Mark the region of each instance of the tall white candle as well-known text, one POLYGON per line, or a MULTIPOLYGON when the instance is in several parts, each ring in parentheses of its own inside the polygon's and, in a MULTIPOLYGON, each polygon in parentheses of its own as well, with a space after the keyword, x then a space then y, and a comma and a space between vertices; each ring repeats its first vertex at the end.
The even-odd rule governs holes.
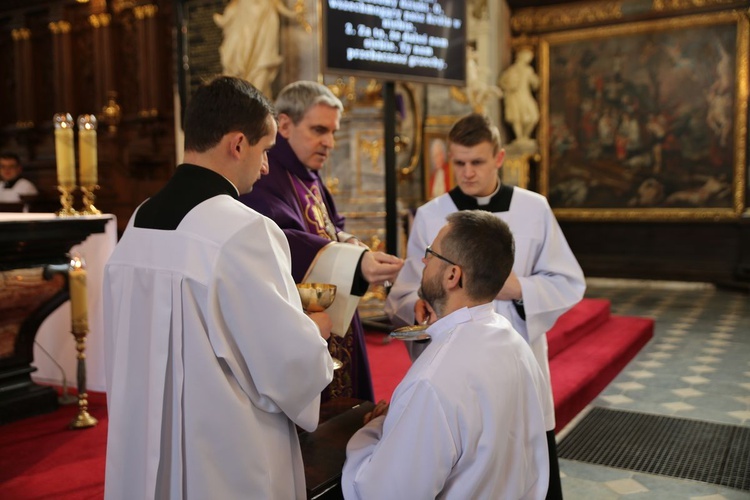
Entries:
POLYGON ((95 115, 82 115, 78 117, 79 143, 79 178, 81 186, 93 186, 97 184, 98 178, 97 136, 97 121, 95 115))
POLYGON ((57 114, 54 116, 55 136, 55 147, 58 183, 60 186, 75 187, 75 164, 74 143, 73 120, 71 114, 57 114))

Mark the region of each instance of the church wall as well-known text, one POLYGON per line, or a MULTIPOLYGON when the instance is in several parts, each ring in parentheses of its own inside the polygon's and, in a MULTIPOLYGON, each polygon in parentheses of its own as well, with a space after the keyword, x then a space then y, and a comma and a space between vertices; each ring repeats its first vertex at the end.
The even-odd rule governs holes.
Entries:
MULTIPOLYGON (((608 38, 651 37, 653 47, 667 37, 658 38, 674 26, 689 31, 726 22, 729 32, 736 26, 736 45, 733 38, 724 44, 737 63, 730 77, 731 91, 739 96, 725 113, 732 125, 731 142, 721 163, 715 149, 726 142, 711 139, 711 130, 691 140, 690 131, 705 128, 706 112, 700 111, 685 114, 693 123, 672 123, 667 134, 673 143, 653 152, 664 162, 639 165, 631 161, 625 169, 590 159, 602 156, 582 139, 580 129, 568 131, 579 146, 567 149, 587 152, 577 158, 579 172, 586 171, 588 176, 567 183, 571 190, 562 190, 563 171, 571 160, 560 134, 560 116, 551 116, 554 111, 561 109, 560 94, 538 92, 543 115, 536 135, 540 144, 541 161, 533 164, 531 175, 537 182, 538 189, 548 196, 569 242, 587 276, 706 281, 734 285, 747 289, 750 284, 750 213, 748 209, 747 98, 748 87, 747 2, 730 0, 663 2, 640 2, 625 0, 613 2, 581 2, 558 6, 515 10, 509 22, 515 39, 534 44, 537 49, 537 70, 543 79, 542 90, 550 89, 553 81, 566 81, 552 70, 558 66, 563 44, 585 43, 590 37, 592 59, 597 53, 596 43, 604 45, 608 38), (670 196, 665 194, 660 200, 645 197, 644 188, 628 195, 628 187, 638 187, 640 176, 653 177, 646 185, 667 188, 687 181, 693 184, 670 196), (620 191, 619 197, 630 201, 624 206, 602 197, 595 203, 591 201, 592 192, 608 192, 603 185, 620 191), (713 174, 710 169, 691 160, 690 142, 696 153, 712 152, 708 157, 719 173, 713 174), (573 197, 562 199, 564 192, 573 197)), ((711 103, 710 87, 718 87, 720 57, 706 61, 707 67, 686 72, 681 85, 685 87, 706 80, 704 92, 694 92, 694 101, 711 103)), ((674 45, 672 55, 677 58, 668 71, 690 66, 691 47, 674 45)), ((573 106, 583 86, 565 86, 568 97, 564 99, 565 124, 574 111, 573 106)), ((622 60, 639 61, 645 66, 651 53, 621 53, 622 60)), ((616 114, 632 111, 633 103, 624 101, 612 110, 616 114)), ((649 136, 643 124, 641 130, 643 139, 658 135, 652 129, 649 136)), ((636 156, 623 151, 623 163, 636 156)), ((715 43, 704 43, 721 54, 715 43)), ((630 41, 621 47, 638 45, 630 41)))
MULTIPOLYGON (((93 0, 83 4, 70 0, 6 0, 0 7, 0 150, 13 150, 21 155, 28 176, 43 192, 37 210, 58 209, 52 117, 55 112, 94 113, 100 118, 99 137, 100 186, 96 206, 118 216, 121 231, 135 207, 164 184, 176 166, 180 116, 174 109, 185 102, 184 68, 180 68, 180 10, 186 3, 207 3, 218 14, 229 0, 93 0), (64 42, 48 25, 61 21, 71 24, 64 42), (90 16, 110 16, 106 28, 96 25, 90 16)), ((741 282, 750 281, 750 241, 747 210, 741 216, 719 220, 604 220, 558 217, 569 241, 587 275, 741 282)), ((284 60, 270 89, 271 98, 286 84, 299 79, 321 80, 338 94, 347 108, 335 152, 323 174, 351 228, 373 246, 385 246, 385 214, 382 81, 320 73, 319 1, 304 0, 303 18, 310 27, 309 33, 299 18, 280 16, 279 51, 284 60)), ((405 82, 397 84, 397 152, 399 225, 398 248, 403 251, 410 213, 428 198, 429 140, 445 134, 453 120, 475 108, 487 113, 500 127, 505 143, 512 142, 513 132, 502 122, 503 100, 492 94, 480 103, 468 101, 472 85, 462 88, 405 82)), ((613 25, 657 17, 656 13, 643 11, 644 1, 567 3, 558 10, 511 8, 506 1, 468 0, 468 41, 474 45, 479 77, 472 89, 496 86, 501 72, 513 62, 512 41, 523 35, 533 38, 544 34, 592 26, 613 25)), ((648 8, 663 5, 662 18, 747 8, 745 1, 724 0, 685 2, 648 2, 648 8)), ((543 183, 541 162, 531 157, 525 186, 538 191, 543 183)), ((746 155, 744 199, 748 200, 746 155)), ((503 168, 511 183, 511 163, 503 168)), ((211 36, 221 35, 217 27, 211 36)), ((218 53, 213 60, 220 67, 218 53)))
MULTIPOLYGON (((136 206, 162 186, 175 168, 172 88, 173 84, 172 36, 174 11, 171 1, 93 0, 87 3, 55 0, 7 0, 0 7, 0 150, 16 152, 21 158, 25 174, 40 189, 40 198, 30 206, 33 211, 54 211, 60 207, 57 189, 53 119, 54 113, 70 113, 75 121, 80 114, 96 114, 99 122, 97 137, 100 188, 96 193, 96 206, 105 212, 116 214, 121 232, 136 206)), ((82 209, 81 194, 76 192, 74 208, 82 209)))

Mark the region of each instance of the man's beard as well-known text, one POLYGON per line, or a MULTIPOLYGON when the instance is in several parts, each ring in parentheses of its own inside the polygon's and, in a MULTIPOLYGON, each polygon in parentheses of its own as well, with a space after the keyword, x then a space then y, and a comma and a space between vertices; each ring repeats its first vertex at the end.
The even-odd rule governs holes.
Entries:
POLYGON ((419 297, 424 300, 431 306, 438 318, 443 317, 443 312, 447 298, 447 291, 442 287, 440 274, 436 274, 432 279, 426 279, 423 277, 418 293, 419 297))

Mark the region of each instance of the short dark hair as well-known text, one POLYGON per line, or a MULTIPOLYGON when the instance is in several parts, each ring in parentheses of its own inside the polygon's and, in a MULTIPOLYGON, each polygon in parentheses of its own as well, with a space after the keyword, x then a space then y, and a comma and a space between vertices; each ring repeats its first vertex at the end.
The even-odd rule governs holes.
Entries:
POLYGON ((487 116, 477 113, 471 113, 461 118, 454 124, 449 132, 448 138, 450 143, 454 143, 462 146, 469 147, 475 146, 484 142, 489 142, 493 148, 493 154, 496 155, 500 150, 501 143, 499 130, 492 123, 487 116))
POLYGON ((510 273, 514 262, 514 242, 512 234, 507 224, 489 212, 478 210, 466 210, 452 213, 446 217, 450 226, 441 243, 441 253, 460 266, 465 276, 464 287, 469 297, 475 300, 493 300, 502 288, 510 273))
POLYGON ((14 160, 16 164, 21 165, 20 157, 15 153, 9 151, 5 151, 5 152, 0 153, 0 159, 7 159, 14 160))
POLYGON ((270 132, 267 121, 268 115, 275 116, 273 105, 261 92, 248 82, 239 78, 227 76, 219 76, 199 87, 193 95, 185 110, 184 127, 186 151, 204 152, 216 146, 226 134, 239 131, 246 136, 251 145, 256 144, 270 132))

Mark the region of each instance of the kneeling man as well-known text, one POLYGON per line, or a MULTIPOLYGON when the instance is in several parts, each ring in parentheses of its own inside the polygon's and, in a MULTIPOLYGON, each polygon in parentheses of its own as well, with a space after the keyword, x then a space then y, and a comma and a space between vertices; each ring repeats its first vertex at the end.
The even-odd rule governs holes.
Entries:
POLYGON ((432 244, 426 248, 419 296, 427 303, 430 343, 414 363, 394 393, 390 407, 382 401, 365 419, 365 425, 349 440, 341 487, 346 498, 542 499, 546 496, 549 478, 549 463, 546 437, 545 416, 553 411, 544 396, 546 388, 542 372, 529 346, 505 318, 494 312, 493 302, 509 275, 514 261, 513 238, 506 224, 488 212, 473 210, 452 213, 432 244))

